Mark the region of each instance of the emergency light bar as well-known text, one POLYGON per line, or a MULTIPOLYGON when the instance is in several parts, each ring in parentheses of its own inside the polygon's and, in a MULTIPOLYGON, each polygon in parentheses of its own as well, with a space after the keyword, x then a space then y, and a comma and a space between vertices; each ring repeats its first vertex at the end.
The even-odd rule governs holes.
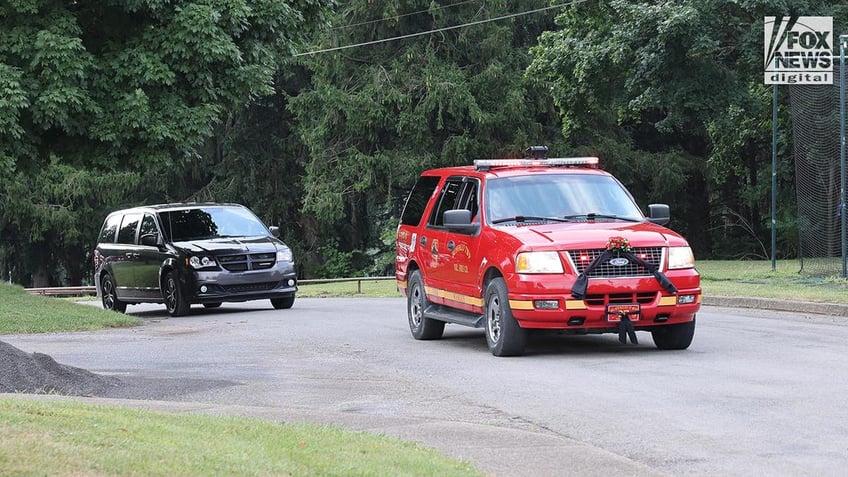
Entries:
POLYGON ((568 167, 582 166, 590 168, 598 168, 599 160, 597 157, 573 157, 569 158, 531 159, 499 159, 477 160, 472 161, 476 170, 485 171, 495 167, 549 167, 553 166, 568 167))

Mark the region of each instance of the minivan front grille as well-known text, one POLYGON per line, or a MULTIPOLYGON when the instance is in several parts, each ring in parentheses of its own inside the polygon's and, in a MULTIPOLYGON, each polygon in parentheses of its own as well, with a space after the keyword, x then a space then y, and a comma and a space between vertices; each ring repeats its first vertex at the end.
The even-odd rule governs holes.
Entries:
POLYGON ((260 270, 269 269, 274 266, 276 259, 276 253, 258 253, 254 254, 224 255, 216 257, 221 266, 227 270, 233 272, 242 272, 252 270, 260 270))
POLYGON ((271 290, 275 288, 279 285, 279 282, 262 282, 260 283, 256 283, 232 285, 222 285, 221 288, 226 292, 232 293, 247 292, 255 292, 271 290))
MULTIPOLYGON (((608 278, 623 277, 650 276, 651 272, 644 267, 632 261, 625 265, 617 266, 610 264, 610 260, 606 260, 598 265, 587 275, 592 278, 608 278)), ((583 273, 589 265, 596 259, 604 253, 605 249, 592 249, 590 250, 576 250, 568 252, 571 261, 575 266, 578 273, 583 273)), ((662 258, 662 247, 634 247, 631 253, 642 260, 656 266, 661 270, 662 258)))

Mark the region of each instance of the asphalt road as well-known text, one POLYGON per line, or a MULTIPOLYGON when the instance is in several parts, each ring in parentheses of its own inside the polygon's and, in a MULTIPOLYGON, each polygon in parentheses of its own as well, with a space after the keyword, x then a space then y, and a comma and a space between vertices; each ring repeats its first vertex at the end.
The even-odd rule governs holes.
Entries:
POLYGON ((416 440, 495 475, 845 475, 848 464, 848 324, 843 317, 706 307, 699 313, 695 340, 688 351, 658 351, 647 333, 639 333, 640 345, 621 345, 615 336, 532 336, 525 357, 497 359, 488 352, 482 331, 449 325, 441 341, 415 342, 408 332, 404 299, 299 299, 292 310, 273 310, 268 302, 229 304, 213 311, 195 307, 191 316, 169 319, 162 306, 131 306, 127 311, 145 319, 142 327, 82 333, 4 336, 0 339, 28 352, 48 353, 58 362, 120 377, 129 384, 116 397, 124 400, 92 400, 170 411, 242 414, 289 422, 327 422, 416 440))

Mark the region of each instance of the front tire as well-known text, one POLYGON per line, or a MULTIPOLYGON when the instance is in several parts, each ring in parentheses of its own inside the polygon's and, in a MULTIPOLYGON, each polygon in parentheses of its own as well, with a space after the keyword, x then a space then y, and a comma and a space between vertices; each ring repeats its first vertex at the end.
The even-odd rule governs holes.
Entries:
POLYGON ((120 301, 117 296, 114 281, 110 274, 107 273, 103 275, 101 281, 102 303, 104 309, 121 313, 125 313, 127 307, 127 303, 120 301))
POLYGON ((411 333, 416 340, 436 340, 442 337, 444 330, 445 322, 424 317, 425 310, 429 307, 430 303, 426 296, 420 271, 417 270, 412 272, 408 281, 409 285, 407 296, 408 320, 411 333))
POLYGON ((290 309, 293 305, 295 300, 295 296, 286 297, 271 299, 272 306, 276 309, 290 309))
POLYGON ((190 305, 184 298, 178 279, 176 271, 169 271, 165 278, 164 295, 164 299, 168 313, 173 317, 183 316, 189 313, 190 305))
POLYGON ((491 280, 486 288, 485 299, 485 324, 487 344, 492 354, 499 357, 523 355, 526 344, 527 331, 522 329, 514 318, 509 304, 507 287, 502 277, 498 277, 491 280))
POLYGON ((693 340, 696 322, 694 316, 691 322, 663 326, 653 331, 652 332, 652 337, 655 344, 658 349, 667 350, 683 350, 688 348, 693 340))

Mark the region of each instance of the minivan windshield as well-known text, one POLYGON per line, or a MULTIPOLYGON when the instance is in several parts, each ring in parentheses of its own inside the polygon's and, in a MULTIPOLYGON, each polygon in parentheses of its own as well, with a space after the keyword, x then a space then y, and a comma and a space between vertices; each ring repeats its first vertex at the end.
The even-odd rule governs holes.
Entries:
POLYGON ((495 178, 487 181, 485 195, 485 205, 488 222, 495 224, 515 222, 548 220, 556 221, 620 220, 638 222, 644 221, 644 216, 626 189, 614 178, 606 175, 584 174, 527 174, 529 175, 495 178))
POLYGON ((165 232, 173 242, 218 238, 256 236, 264 236, 269 234, 265 225, 254 215, 248 210, 238 207, 201 207, 188 209, 160 212, 160 216, 165 232))

